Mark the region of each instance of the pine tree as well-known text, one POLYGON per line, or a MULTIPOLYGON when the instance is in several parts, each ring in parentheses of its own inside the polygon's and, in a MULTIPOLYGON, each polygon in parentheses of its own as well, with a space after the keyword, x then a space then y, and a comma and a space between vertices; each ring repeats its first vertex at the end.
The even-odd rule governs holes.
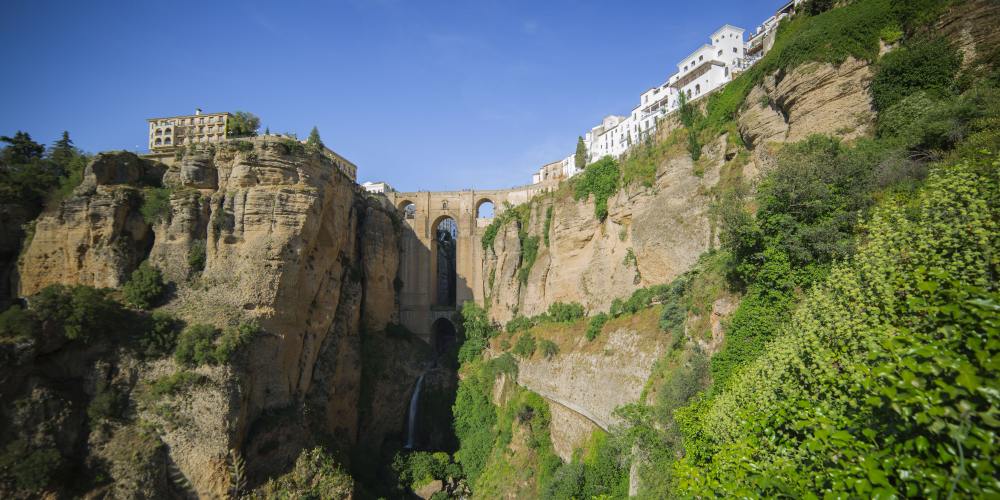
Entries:
POLYGON ((28 133, 21 131, 17 131, 13 137, 4 136, 0 136, 0 142, 5 142, 9 144, 0 153, 0 161, 9 164, 25 164, 37 159, 41 158, 44 152, 44 146, 33 141, 28 133))
POLYGON ((578 135, 578 140, 576 148, 575 157, 575 166, 577 170, 582 170, 586 167, 587 163, 587 149, 582 137, 578 135))
POLYGON ((318 129, 315 125, 311 131, 307 139, 306 144, 310 146, 318 148, 322 148, 324 145, 319 134, 318 129))
POLYGON ((69 135, 68 131, 63 131, 61 138, 54 143, 49 153, 49 158, 64 170, 67 169, 69 164, 78 153, 69 135))
POLYGON ((268 126, 267 128, 266 126, 264 134, 266 136, 270 135, 270 131, 268 126))

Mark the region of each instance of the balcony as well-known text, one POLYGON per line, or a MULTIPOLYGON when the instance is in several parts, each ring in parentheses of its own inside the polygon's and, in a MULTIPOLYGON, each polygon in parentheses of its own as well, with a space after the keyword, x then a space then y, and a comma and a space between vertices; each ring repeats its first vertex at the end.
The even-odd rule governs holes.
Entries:
POLYGON ((670 86, 678 90, 695 80, 709 71, 713 65, 721 67, 725 67, 725 64, 721 61, 711 58, 710 58, 700 62, 693 68, 689 71, 679 76, 670 86))

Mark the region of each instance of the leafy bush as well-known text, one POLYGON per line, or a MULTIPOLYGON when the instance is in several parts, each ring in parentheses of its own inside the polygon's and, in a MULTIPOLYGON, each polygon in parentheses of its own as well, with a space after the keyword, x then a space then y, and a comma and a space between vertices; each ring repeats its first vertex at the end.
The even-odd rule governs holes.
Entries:
POLYGON ((572 184, 575 200, 585 199, 593 194, 595 202, 595 216, 602 222, 608 215, 607 200, 619 190, 620 172, 617 161, 610 157, 605 157, 586 167, 583 172, 573 177, 572 184))
POLYGON ((759 357, 741 366, 722 392, 674 412, 685 435, 686 455, 676 466, 679 496, 728 496, 748 491, 764 496, 782 495, 803 496, 822 491, 831 496, 988 496, 996 492, 997 452, 992 436, 998 426, 994 415, 1000 400, 995 389, 995 360, 1000 344, 1000 294, 996 293, 997 220, 1000 195, 999 159, 934 168, 923 190, 912 200, 887 199, 867 225, 868 240, 850 260, 833 268, 828 277, 810 291, 784 327, 771 327, 778 333, 759 357))
POLYGON ((95 394, 88 405, 87 410, 88 417, 93 421, 110 420, 119 418, 127 406, 128 400, 128 396, 109 383, 105 380, 100 380, 97 385, 95 394))
POLYGON ((934 39, 910 43, 886 54, 879 62, 871 86, 871 91, 876 109, 886 110, 907 96, 919 91, 922 91, 933 97, 940 97, 951 93, 955 76, 961 66, 961 54, 944 39, 934 39))
POLYGON ((131 275, 130 280, 122 287, 123 295, 126 301, 135 307, 142 309, 148 309, 157 303, 165 292, 166 287, 163 281, 161 272, 147 262, 143 262, 139 266, 131 275))
POLYGON ((143 190, 143 198, 140 212, 147 224, 154 225, 167 222, 171 214, 171 208, 170 201, 172 190, 169 188, 148 187, 143 190))
POLYGON ((551 359, 558 354, 559 350, 557 345, 553 342, 547 339, 542 339, 538 344, 543 356, 547 360, 551 359))
POLYGON ((488 342, 496 333, 496 328, 489 319, 484 309, 471 301, 463 303, 462 312, 462 332, 463 340, 458 355, 459 362, 464 363, 469 362, 479 357, 481 353, 486 347, 488 342))
POLYGON ((419 451, 404 455, 399 453, 394 459, 393 468, 402 483, 409 485, 411 489, 415 490, 435 480, 445 481, 461 475, 457 465, 452 463, 449 455, 444 452, 425 452, 419 451))
POLYGON ((59 326, 67 339, 80 339, 86 341, 95 339, 99 336, 105 336, 115 333, 128 333, 135 324, 127 320, 128 315, 121 305, 108 297, 109 291, 81 285, 68 286, 58 285, 51 285, 32 297, 30 303, 36 318, 42 318, 46 321, 51 321, 59 326))
POLYGON ((520 331, 526 331, 537 324, 534 319, 520 315, 516 315, 511 320, 506 323, 505 327, 506 333, 514 333, 520 331))
POLYGON ((518 279, 523 284, 527 282, 531 270, 537 258, 539 247, 539 238, 536 236, 528 236, 522 240, 522 249, 521 264, 518 273, 518 279))
POLYGON ((209 380, 206 376, 183 370, 167 376, 161 377, 150 383, 144 394, 144 398, 151 401, 155 401, 167 396, 178 394, 189 389, 194 386, 204 383, 209 380))
POLYGON ((219 341, 214 354, 214 360, 216 364, 222 364, 230 362, 239 349, 247 345, 253 338, 261 333, 261 329, 257 323, 253 322, 242 323, 234 327, 229 327, 224 330, 219 338, 219 341))
POLYGON ((199 272, 203 271, 206 263, 207 256, 206 245, 206 241, 202 239, 193 240, 188 252, 187 261, 191 272, 199 272))
POLYGON ((184 329, 177 339, 177 343, 174 353, 175 360, 180 364, 186 366, 196 366, 204 364, 215 364, 215 347, 214 342, 220 332, 212 325, 196 324, 184 329))
POLYGON ((152 359, 168 355, 174 351, 176 345, 177 335, 179 328, 179 321, 165 312, 156 311, 147 320, 144 330, 138 340, 139 351, 147 358, 152 359))
POLYGON ((40 325, 32 313, 23 309, 18 305, 13 305, 5 311, 0 314, 0 339, 11 341, 16 341, 33 338, 37 335, 40 325))
POLYGON ((185 328, 178 338, 174 356, 178 363, 185 366, 197 366, 205 364, 215 365, 229 363, 239 348, 247 344, 256 335, 261 331, 259 327, 254 321, 227 328, 222 332, 212 326, 203 324, 196 324, 185 328))
POLYGON ((561 322, 572 322, 584 317, 585 313, 583 306, 577 302, 567 303, 557 302, 550 304, 548 311, 548 315, 552 321, 561 322))
POLYGON ((550 234, 551 226, 553 218, 553 207, 554 206, 550 205, 546 207, 545 221, 543 230, 544 240, 546 247, 550 247, 550 234))
POLYGON ((606 313, 598 313, 591 318, 586 333, 586 337, 588 341, 594 341, 600 334, 604 325, 610 318, 606 313))
POLYGON ((293 469, 286 474, 275 479, 271 479, 256 491, 253 496, 257 498, 272 498, 285 499, 308 498, 337 499, 350 497, 354 491, 354 482, 350 475, 322 448, 318 447, 302 452, 296 461, 293 469))
POLYGON ((36 494, 50 482, 56 470, 60 465, 61 457, 58 451, 50 445, 34 446, 22 439, 17 439, 9 442, 0 454, 0 478, 6 479, 12 482, 15 488, 26 498, 36 494))
POLYGON ((534 336, 526 332, 519 337, 512 350, 513 353, 524 358, 530 358, 534 353, 536 349, 536 342, 534 336))

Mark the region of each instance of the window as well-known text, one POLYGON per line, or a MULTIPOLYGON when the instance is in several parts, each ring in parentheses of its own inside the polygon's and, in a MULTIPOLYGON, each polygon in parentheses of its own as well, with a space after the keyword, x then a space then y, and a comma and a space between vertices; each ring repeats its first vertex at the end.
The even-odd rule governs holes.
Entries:
POLYGON ((165 139, 164 142, 165 145, 169 145, 171 144, 171 140, 169 137, 165 139))
POLYGON ((159 138, 158 137, 155 141, 155 145, 160 145, 162 144, 162 140, 159 138))
POLYGON ((717 54, 718 56, 722 56, 723 54, 723 50, 719 49, 717 54))
MULTIPOLYGON (((737 47, 733 47, 733 49, 732 49, 734 53, 738 53, 738 51, 737 47)), ((721 52, 720 50, 720 54, 721 56, 721 52)))

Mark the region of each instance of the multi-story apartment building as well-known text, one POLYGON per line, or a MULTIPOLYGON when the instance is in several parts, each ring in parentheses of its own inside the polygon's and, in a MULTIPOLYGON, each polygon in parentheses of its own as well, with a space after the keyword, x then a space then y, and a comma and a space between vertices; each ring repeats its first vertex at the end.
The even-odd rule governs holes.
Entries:
POLYGON ((685 94, 687 98, 693 100, 723 85, 732 79, 735 73, 744 69, 745 49, 743 38, 744 30, 727 24, 711 35, 712 44, 704 45, 677 64, 678 72, 669 79, 669 86, 685 94))
MULTIPOLYGON (((677 71, 662 84, 651 88, 641 94, 639 103, 628 116, 608 115, 584 136, 588 164, 596 161, 605 156, 620 157, 634 145, 655 133, 659 120, 679 108, 681 92, 690 100, 696 100, 723 86, 762 57, 771 47, 777 27, 781 20, 795 13, 795 8, 805 0, 787 0, 778 10, 753 32, 748 40, 744 40, 745 31, 741 28, 726 24, 710 36, 710 43, 701 46, 677 64, 677 71)), ((533 182, 538 183, 547 179, 546 175, 556 170, 555 162, 542 167, 533 177, 533 182)))
POLYGON ((196 109, 195 114, 190 115, 148 119, 149 129, 149 151, 162 151, 197 143, 219 142, 225 139, 228 121, 230 114, 226 112, 203 114, 200 109, 196 109))

